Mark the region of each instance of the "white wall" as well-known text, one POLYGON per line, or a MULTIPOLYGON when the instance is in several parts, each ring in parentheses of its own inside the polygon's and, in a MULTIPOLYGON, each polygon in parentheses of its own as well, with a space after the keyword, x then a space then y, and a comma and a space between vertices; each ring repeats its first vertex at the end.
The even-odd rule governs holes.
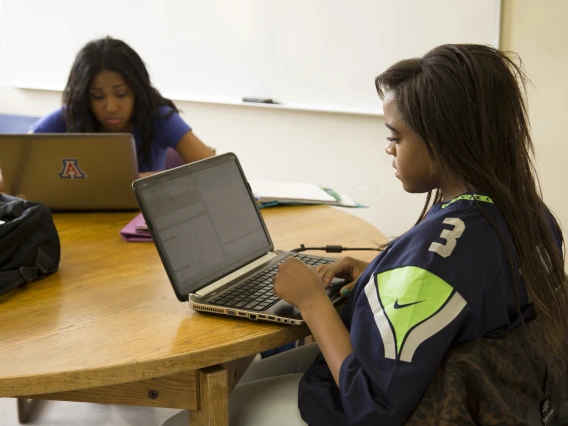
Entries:
POLYGON ((568 2, 563 0, 531 1, 505 0, 502 31, 502 49, 514 51, 520 54, 533 85, 529 86, 529 111, 531 119, 533 141, 535 145, 537 162, 545 200, 560 219, 566 232, 568 228, 568 191, 566 187, 568 180, 568 149, 566 125, 568 109, 568 28, 565 23, 568 12, 568 2))
MULTIPOLYGON (((384 152, 386 133, 383 118, 337 114, 264 109, 258 108, 182 102, 176 102, 197 135, 207 143, 218 148, 219 152, 234 151, 239 157, 249 179, 285 179, 326 184, 345 192, 360 202, 369 205, 370 209, 348 209, 382 230, 388 236, 397 235, 411 226, 421 210, 424 196, 406 194, 393 174, 390 160, 384 152)), ((503 48, 519 51, 537 89, 531 93, 531 112, 533 131, 546 201, 559 216, 563 224, 568 224, 568 193, 564 186, 568 179, 568 168, 564 164, 568 151, 565 139, 564 125, 568 95, 568 83, 566 75, 568 30, 564 28, 563 17, 568 15, 568 3, 561 0, 548 0, 545 8, 541 2, 504 0, 503 48)), ((0 87, 0 112, 39 115, 46 113, 60 105, 60 93, 0 87)), ((322 241, 322 245, 341 241, 322 241)))
MULTIPOLYGON (((393 173, 391 161, 384 152, 386 134, 383 118, 321 113, 314 113, 246 107, 176 102, 184 117, 193 127, 196 134, 206 143, 217 148, 219 153, 232 151, 237 154, 249 179, 265 179, 305 181, 328 185, 348 194, 357 201, 370 206, 368 209, 348 209, 367 220, 388 235, 394 235, 407 229, 420 212, 423 196, 412 196, 404 193, 393 173)), ((42 115, 60 106, 60 93, 9 88, 0 88, 0 112, 36 115, 42 115)), ((323 244, 342 243, 334 241, 322 241, 323 244)))

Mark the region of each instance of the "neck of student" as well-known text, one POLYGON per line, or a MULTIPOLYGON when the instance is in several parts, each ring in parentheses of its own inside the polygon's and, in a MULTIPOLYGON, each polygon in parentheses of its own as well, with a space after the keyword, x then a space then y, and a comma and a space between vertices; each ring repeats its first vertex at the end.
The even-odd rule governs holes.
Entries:
POLYGON ((442 194, 442 201, 444 202, 449 201, 454 198, 469 191, 477 189, 470 186, 469 188, 464 184, 453 179, 445 178, 439 187, 442 194))
POLYGON ((132 133, 133 131, 133 125, 129 123, 129 124, 124 127, 121 129, 110 129, 103 127, 101 127, 100 132, 105 133, 132 133))

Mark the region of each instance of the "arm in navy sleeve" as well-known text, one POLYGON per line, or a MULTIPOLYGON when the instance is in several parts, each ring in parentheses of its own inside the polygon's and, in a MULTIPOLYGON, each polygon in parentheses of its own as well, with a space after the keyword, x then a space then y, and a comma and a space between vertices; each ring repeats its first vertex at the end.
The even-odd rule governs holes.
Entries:
POLYGON ((471 310, 466 306, 455 319, 440 332, 427 339, 417 347, 411 359, 401 360, 402 354, 398 354, 398 359, 385 358, 383 346, 378 342, 371 341, 373 333, 368 339, 369 352, 357 350, 345 359, 340 370, 340 382, 339 386, 342 405, 350 425, 402 425, 420 401, 443 357, 463 326, 471 315, 471 310))

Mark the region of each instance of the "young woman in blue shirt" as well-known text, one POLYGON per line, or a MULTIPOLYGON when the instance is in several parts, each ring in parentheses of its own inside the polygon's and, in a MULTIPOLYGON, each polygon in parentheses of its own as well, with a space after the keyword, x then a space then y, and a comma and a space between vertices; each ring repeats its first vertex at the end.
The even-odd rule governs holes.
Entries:
POLYGON ((120 40, 108 37, 88 42, 76 56, 63 95, 63 106, 32 125, 31 130, 36 133, 128 132, 133 134, 136 144, 140 173, 164 170, 167 148, 174 148, 185 162, 192 162, 214 155, 214 150, 203 144, 181 117, 173 102, 165 98, 152 86, 149 74, 140 56, 129 46, 120 40))

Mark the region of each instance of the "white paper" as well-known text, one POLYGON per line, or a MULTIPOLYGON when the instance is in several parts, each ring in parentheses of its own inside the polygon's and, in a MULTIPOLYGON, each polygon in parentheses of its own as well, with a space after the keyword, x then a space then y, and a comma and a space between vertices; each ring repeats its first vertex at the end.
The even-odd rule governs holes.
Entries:
POLYGON ((337 200, 315 184, 271 181, 265 181, 249 180, 253 194, 261 201, 284 201, 288 200, 332 202, 336 202, 337 200))

